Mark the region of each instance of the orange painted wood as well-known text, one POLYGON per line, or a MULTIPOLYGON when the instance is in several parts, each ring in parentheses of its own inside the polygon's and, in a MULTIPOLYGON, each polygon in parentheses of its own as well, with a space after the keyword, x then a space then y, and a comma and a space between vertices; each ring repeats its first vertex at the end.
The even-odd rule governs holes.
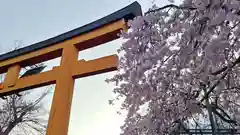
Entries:
POLYGON ((0 83, 0 90, 2 90, 4 88, 3 83, 0 83))
POLYGON ((47 131, 46 135, 67 135, 70 116, 70 113, 72 100, 74 84, 74 80, 77 78, 94 75, 115 70, 117 69, 118 63, 118 59, 117 55, 108 56, 101 58, 93 60, 87 61, 82 60, 78 61, 78 52, 82 50, 87 49, 118 38, 117 33, 127 28, 125 20, 120 20, 104 26, 88 33, 73 38, 46 48, 42 49, 23 55, 7 60, 0 62, 0 74, 8 70, 8 74, 6 79, 4 82, 4 86, 0 91, 0 96, 7 95, 51 84, 56 84, 49 120, 47 131), (34 64, 55 58, 61 56, 61 62, 60 66, 56 67, 49 71, 34 75, 28 76, 22 78, 18 78, 18 74, 21 67, 30 65, 34 64))
POLYGON ((31 89, 48 85, 53 84, 55 84, 56 77, 55 75, 57 74, 55 69, 51 71, 44 72, 36 75, 26 76, 28 77, 19 78, 16 82, 16 83, 13 87, 5 88, 5 87, 1 90, 0 91, 0 95, 8 95, 22 91, 23 91, 31 89))
POLYGON ((19 76, 20 69, 21 69, 20 65, 14 65, 8 68, 8 73, 7 71, 6 77, 4 81, 4 86, 5 88, 12 87, 16 84, 16 82, 19 76))
POLYGON ((74 46, 78 48, 79 50, 83 50, 89 48, 100 45, 100 44, 108 42, 118 38, 117 33, 127 28, 126 23, 124 20, 121 20, 117 21, 102 27, 90 32, 73 38, 46 48, 42 49, 23 55, 10 59, 3 61, 0 62, 0 73, 3 73, 7 71, 10 66, 17 63, 21 65, 22 66, 27 66, 42 62, 59 57, 62 55, 62 49, 66 47, 67 46, 74 46))
POLYGON ((112 71, 117 70, 118 64, 118 56, 116 55, 112 55, 108 56, 92 60, 88 61, 83 61, 85 60, 79 61, 73 64, 74 65, 72 69, 72 75, 74 79, 75 79, 87 76, 92 76, 92 75, 104 73, 112 71))
MULTIPOLYGON (((116 55, 112 55, 104 57, 93 60, 87 61, 82 60, 73 62, 73 66, 71 68, 71 76, 75 79, 83 77, 107 72, 112 71, 117 69, 118 60, 118 56, 116 55), (91 68, 92 65, 95 68, 91 68), (94 65, 97 63, 98 66, 94 65)), ((52 84, 55 84, 57 79, 58 75, 62 73, 60 65, 59 67, 54 67, 52 70, 34 75, 24 77, 17 80, 15 85, 13 87, 7 88, 0 90, 0 94, 1 96, 4 92, 6 95, 15 93, 23 90, 27 90, 44 86, 52 84)))
POLYGON ((61 64, 59 68, 60 69, 57 75, 56 74, 57 78, 56 86, 53 99, 50 116, 47 131, 47 135, 52 135, 56 134, 59 135, 67 135, 70 115, 71 106, 73 93, 74 85, 74 80, 72 76, 73 63, 76 63, 78 56, 78 49, 72 46, 70 46, 63 49, 63 55, 61 60, 61 64))

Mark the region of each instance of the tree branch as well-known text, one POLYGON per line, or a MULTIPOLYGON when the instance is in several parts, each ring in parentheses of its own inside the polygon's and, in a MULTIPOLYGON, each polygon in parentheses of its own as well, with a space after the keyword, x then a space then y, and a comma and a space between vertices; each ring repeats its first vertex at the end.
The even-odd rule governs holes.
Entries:
POLYGON ((180 120, 177 120, 176 123, 178 123, 180 127, 182 127, 184 131, 190 135, 192 135, 192 133, 188 130, 190 129, 188 129, 184 126, 180 120))
POLYGON ((174 8, 184 10, 195 10, 198 8, 188 7, 183 7, 172 4, 168 5, 152 10, 148 10, 150 11, 145 12, 145 16, 146 15, 150 13, 157 12, 161 10, 163 10, 169 8, 174 8))
POLYGON ((227 70, 232 68, 238 64, 239 62, 240 64, 240 56, 236 59, 237 60, 233 62, 232 65, 229 65, 221 69, 214 73, 217 75, 223 72, 226 72, 224 73, 223 74, 218 80, 209 90, 206 94, 200 101, 203 102, 209 95, 220 82, 221 80, 225 78, 228 73, 228 71, 227 70))
POLYGON ((216 110, 214 110, 213 113, 214 113, 224 121, 224 122, 236 124, 236 121, 229 119, 227 119, 223 116, 216 110))
POLYGON ((207 98, 208 98, 210 94, 220 82, 223 78, 224 79, 228 72, 226 72, 216 81, 217 82, 213 84, 213 86, 208 90, 210 91, 207 91, 203 98, 199 101, 202 102, 207 98))
MULTIPOLYGON (((220 74, 228 69, 228 66, 224 66, 224 67, 210 74, 212 75, 216 75, 220 74)), ((240 57, 238 57, 232 64, 231 68, 235 66, 240 63, 240 57)))

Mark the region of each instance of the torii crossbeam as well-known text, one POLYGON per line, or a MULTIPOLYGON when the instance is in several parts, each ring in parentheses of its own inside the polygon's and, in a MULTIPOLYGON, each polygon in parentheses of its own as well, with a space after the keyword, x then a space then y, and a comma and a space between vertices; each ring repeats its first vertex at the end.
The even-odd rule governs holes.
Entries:
POLYGON ((135 17, 141 15, 141 7, 136 1, 128 6, 105 17, 81 27, 55 37, 46 40, 20 49, 1 55, 0 56, 0 73, 4 73, 7 72, 6 77, 0 88, 0 96, 8 95, 35 88, 52 84, 56 84, 56 86, 52 104, 47 131, 46 135, 67 135, 69 122, 72 98, 73 94, 74 80, 78 78, 112 71, 117 69, 118 63, 118 59, 117 55, 112 55, 89 61, 78 60, 78 55, 79 51, 100 45, 118 38, 118 33, 122 30, 127 29, 126 22, 135 17), (60 66, 56 67, 49 71, 29 76, 19 78, 19 74, 21 67, 29 66, 52 59, 56 58, 61 56, 61 61, 60 66))

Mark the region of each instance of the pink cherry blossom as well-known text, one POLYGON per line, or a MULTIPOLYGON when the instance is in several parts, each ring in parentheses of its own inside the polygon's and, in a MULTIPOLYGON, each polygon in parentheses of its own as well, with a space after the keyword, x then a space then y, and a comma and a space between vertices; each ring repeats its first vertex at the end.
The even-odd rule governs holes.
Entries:
POLYGON ((202 126, 207 124, 214 132, 222 122, 226 123, 220 127, 227 127, 236 128, 240 127, 240 70, 239 66, 240 60, 240 1, 234 0, 183 0, 182 5, 168 5, 160 8, 154 7, 154 12, 149 12, 143 16, 137 17, 128 23, 130 28, 128 32, 123 32, 121 35, 124 41, 119 51, 124 54, 120 59, 119 70, 113 78, 108 79, 108 82, 114 82, 116 85, 114 92, 125 99, 120 110, 129 112, 122 128, 122 135, 165 135, 175 130, 176 126, 182 124, 190 128, 192 126, 185 124, 188 122, 192 125, 202 126), (142 115, 140 110, 143 106, 147 108, 142 115))

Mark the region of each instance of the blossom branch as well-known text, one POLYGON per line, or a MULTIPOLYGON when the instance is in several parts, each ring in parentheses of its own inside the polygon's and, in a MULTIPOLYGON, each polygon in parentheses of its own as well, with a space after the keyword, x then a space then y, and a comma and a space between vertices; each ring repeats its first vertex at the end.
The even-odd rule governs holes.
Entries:
POLYGON ((195 10, 198 8, 190 7, 183 7, 172 4, 170 4, 165 6, 152 10, 150 10, 146 12, 145 11, 145 15, 150 14, 148 13, 156 12, 169 8, 174 8, 184 10, 195 10))
MULTIPOLYGON (((229 68, 227 67, 229 66, 224 66, 224 67, 210 74, 212 75, 216 75, 220 74, 229 68)), ((235 66, 240 63, 240 57, 238 57, 234 63, 233 61, 231 68, 235 66)))

